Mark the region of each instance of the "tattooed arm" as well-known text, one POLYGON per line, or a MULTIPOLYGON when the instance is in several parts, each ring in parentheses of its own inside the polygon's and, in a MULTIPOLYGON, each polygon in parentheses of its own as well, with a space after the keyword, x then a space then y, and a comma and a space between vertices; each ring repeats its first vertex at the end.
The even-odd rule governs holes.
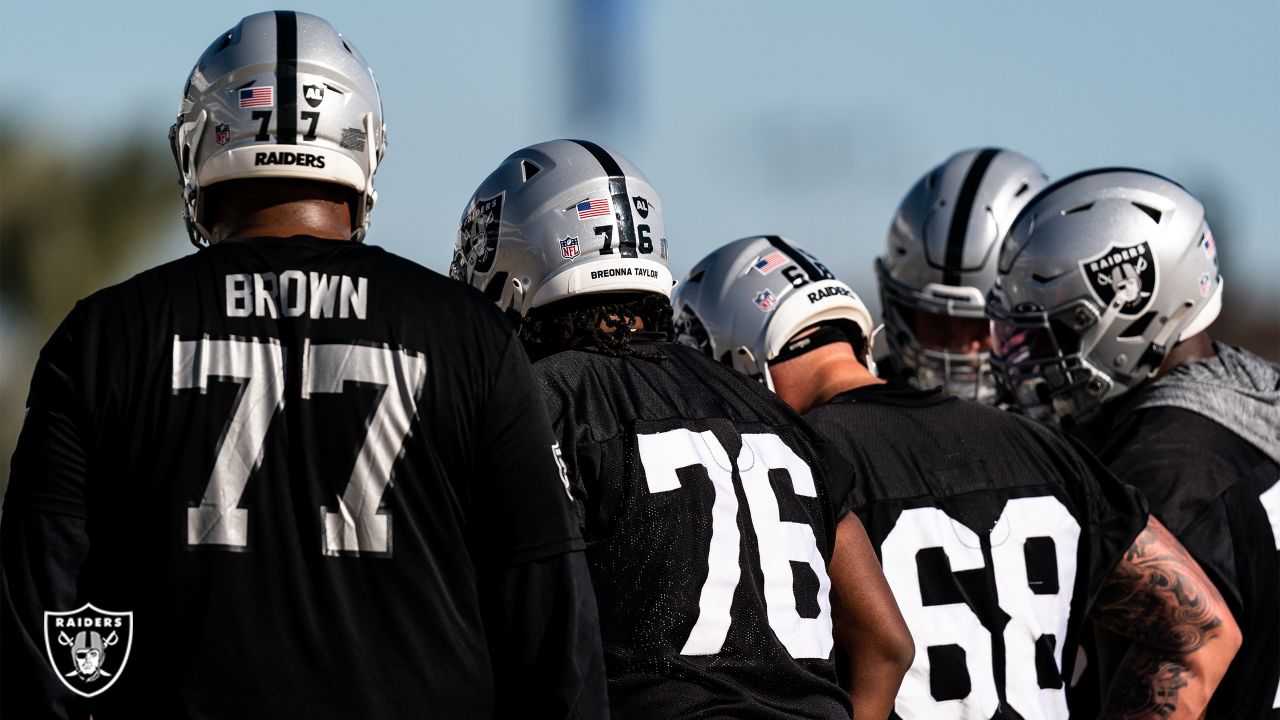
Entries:
POLYGON ((1102 718, 1199 718, 1240 645, 1241 634, 1221 595, 1182 545, 1153 515, 1105 583, 1091 615, 1097 624, 1134 641, 1114 676, 1102 718))

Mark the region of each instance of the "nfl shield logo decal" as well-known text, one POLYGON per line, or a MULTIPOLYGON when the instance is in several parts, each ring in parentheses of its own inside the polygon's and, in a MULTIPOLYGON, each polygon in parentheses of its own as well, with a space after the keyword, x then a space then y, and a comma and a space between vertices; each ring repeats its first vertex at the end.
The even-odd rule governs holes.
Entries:
POLYGON ((563 259, 573 259, 579 255, 579 242, 577 237, 566 237, 560 241, 560 245, 562 252, 563 259))
POLYGON ((230 126, 226 123, 215 124, 215 140, 218 145, 224 145, 228 143, 230 139, 230 126))
POLYGON ((47 655, 58 677, 70 690, 84 697, 93 697, 106 691, 119 679, 127 662, 131 648, 133 628, 133 613, 105 611, 88 604, 76 610, 65 612, 44 612, 44 630, 47 655))
POLYGON ((1136 246, 1117 248, 1114 244, 1098 255, 1080 262, 1080 268, 1096 298, 1105 306, 1109 306, 1114 302, 1120 303, 1119 314, 1130 316, 1140 315, 1146 310, 1155 291, 1158 278, 1156 264, 1148 243, 1144 241, 1136 246))
POLYGON ((766 288, 756 294, 753 301, 762 312, 769 312, 775 304, 775 297, 771 291, 766 288))

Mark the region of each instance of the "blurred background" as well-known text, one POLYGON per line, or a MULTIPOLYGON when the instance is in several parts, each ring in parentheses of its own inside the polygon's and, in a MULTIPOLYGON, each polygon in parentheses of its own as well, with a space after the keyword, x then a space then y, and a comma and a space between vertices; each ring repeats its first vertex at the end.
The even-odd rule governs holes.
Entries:
MULTIPOLYGON (((787 234, 816 254, 879 312, 872 268, 898 201, 920 175, 958 149, 981 145, 1009 146, 1039 161, 1053 177, 1100 165, 1132 165, 1162 173, 1188 186, 1208 207, 1226 282, 1225 310, 1211 334, 1280 360, 1280 244, 1275 217, 1280 201, 1280 3, 1271 0, 1207 3, 1196 0, 1081 0, 1047 3, 936 0, 902 3, 587 0, 396 3, 319 1, 276 5, 323 15, 359 47, 378 75, 390 134, 369 242, 446 272, 460 213, 472 190, 511 150, 554 137, 586 137, 617 150, 641 167, 662 196, 676 277, 717 245, 751 233, 787 234)), ((211 3, 71 3, 0 0, 0 447, 4 482, 38 348, 77 299, 148 267, 193 251, 181 226, 178 178, 165 139, 190 67, 209 42, 245 15, 274 7, 233 0, 211 3)))

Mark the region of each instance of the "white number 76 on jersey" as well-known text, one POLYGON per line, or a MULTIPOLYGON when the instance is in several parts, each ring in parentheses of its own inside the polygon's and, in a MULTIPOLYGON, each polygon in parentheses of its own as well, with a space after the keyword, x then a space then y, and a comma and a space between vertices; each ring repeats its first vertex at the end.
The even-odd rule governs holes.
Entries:
POLYGON ((781 521, 778 501, 768 478, 769 469, 785 469, 790 475, 796 494, 817 497, 810 467, 776 435, 770 434, 744 434, 737 462, 733 463, 713 433, 680 429, 638 436, 638 449, 650 493, 677 491, 681 486, 676 470, 692 466, 704 466, 715 490, 712 512, 712 535, 708 558, 708 574, 700 594, 698 618, 682 649, 682 655, 711 655, 721 651, 731 623, 731 604, 741 576, 739 561, 741 546, 737 520, 738 502, 731 475, 737 466, 758 543, 769 625, 794 658, 828 658, 833 645, 829 592, 830 586, 825 561, 818 549, 812 528, 804 523, 781 521), (804 618, 797 613, 791 561, 809 564, 820 583, 816 600, 820 611, 817 618, 804 618))
MULTIPOLYGON (((426 360, 422 355, 384 345, 318 344, 303 343, 301 399, 324 393, 342 393, 347 382, 372 384, 383 388, 349 481, 334 512, 321 506, 323 521, 322 553, 329 555, 352 553, 389 555, 391 551, 390 517, 377 513, 383 495, 390 484, 393 463, 398 456, 416 411, 416 400, 426 373, 426 360)), ((231 415, 224 426, 210 479, 198 506, 187 509, 187 544, 244 548, 248 546, 249 509, 238 507, 251 473, 260 465, 267 431, 275 415, 284 405, 284 368, 282 347, 275 339, 248 338, 183 340, 174 337, 172 383, 174 392, 197 389, 204 394, 210 380, 235 383, 241 387, 231 415)))

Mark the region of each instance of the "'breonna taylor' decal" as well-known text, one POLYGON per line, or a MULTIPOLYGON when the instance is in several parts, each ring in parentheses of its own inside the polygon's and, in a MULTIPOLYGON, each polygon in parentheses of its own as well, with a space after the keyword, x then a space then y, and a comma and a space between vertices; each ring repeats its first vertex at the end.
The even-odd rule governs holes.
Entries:
POLYGON ((1133 316, 1140 315, 1147 309, 1154 294, 1158 278, 1156 264, 1148 243, 1144 242, 1128 247, 1110 246, 1100 254, 1082 261, 1079 265, 1094 295, 1106 307, 1119 297, 1121 304, 1118 314, 1133 316))

